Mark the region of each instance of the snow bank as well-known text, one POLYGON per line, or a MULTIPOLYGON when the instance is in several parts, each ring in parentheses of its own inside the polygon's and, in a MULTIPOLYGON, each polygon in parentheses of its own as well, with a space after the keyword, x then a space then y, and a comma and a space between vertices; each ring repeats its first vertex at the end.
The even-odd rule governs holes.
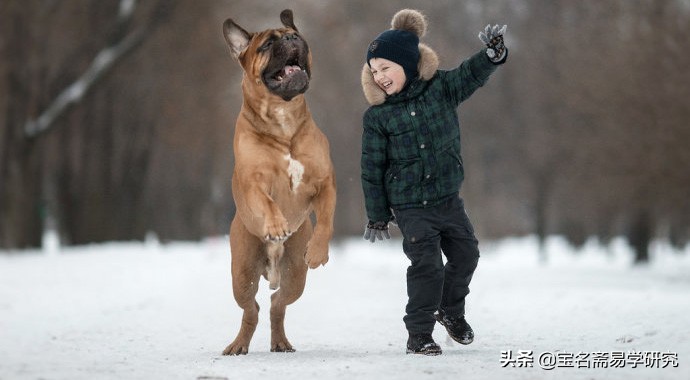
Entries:
POLYGON ((404 354, 406 335, 402 319, 406 298, 405 271, 408 264, 397 240, 373 244, 357 239, 333 244, 330 263, 310 273, 304 296, 288 308, 286 331, 297 352, 292 354, 270 353, 268 310, 270 292, 267 283, 262 284, 257 299, 261 306, 260 321, 247 357, 224 357, 219 354, 236 335, 242 313, 232 298, 228 245, 225 238, 214 238, 198 244, 116 243, 60 249, 52 246, 50 252, 4 252, 0 258, 0 379, 242 379, 265 378, 298 379, 459 379, 543 378, 670 379, 690 378, 690 330, 686 321, 690 311, 690 254, 676 254, 664 244, 654 245, 652 265, 633 268, 629 249, 621 240, 604 247, 592 240, 578 254, 558 237, 547 240, 548 263, 540 264, 536 239, 531 237, 481 243, 482 256, 468 300, 468 318, 476 333, 475 343, 464 347, 450 341, 440 325, 433 334, 445 352, 436 358, 404 354), (624 368, 568 368, 567 357, 590 356, 578 363, 595 365, 594 354, 625 355, 628 362, 624 368), (647 368, 633 360, 639 352, 651 356, 675 354, 677 367, 647 368), (551 370, 542 369, 537 358, 547 353, 564 361, 551 370), (522 355, 523 361, 508 360, 522 355))

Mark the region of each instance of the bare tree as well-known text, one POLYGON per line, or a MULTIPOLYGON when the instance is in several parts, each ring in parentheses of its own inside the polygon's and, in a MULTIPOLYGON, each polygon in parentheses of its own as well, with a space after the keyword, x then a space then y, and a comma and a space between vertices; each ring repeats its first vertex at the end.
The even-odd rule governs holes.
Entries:
MULTIPOLYGON (((598 1, 533 0, 502 2, 381 2, 297 1, 292 4, 298 26, 309 42, 314 58, 312 85, 306 96, 316 121, 331 141, 339 195, 335 226, 338 237, 360 234, 365 217, 359 175, 361 117, 367 106, 360 89, 359 76, 367 44, 389 25, 390 17, 401 7, 419 7, 429 17, 429 31, 423 40, 439 53, 442 69, 452 68, 482 47, 475 34, 487 23, 508 23, 509 61, 459 109, 467 178, 461 190, 481 238, 533 233, 541 238, 560 233, 576 246, 595 236, 605 242, 615 235, 626 235, 644 263, 644 249, 654 237, 668 237, 677 247, 686 244, 690 233, 690 157, 687 100, 690 96, 690 83, 685 71, 690 63, 684 44, 690 28, 690 10, 682 0, 598 1)), ((109 0, 94 2, 28 0, 0 2, 0 247, 38 246, 46 220, 53 217, 65 242, 79 244, 93 241, 142 239, 150 230, 164 240, 191 239, 226 233, 234 208, 230 193, 232 128, 241 103, 241 70, 228 54, 219 27, 230 16, 257 30, 278 25, 279 1, 185 2, 154 0, 109 0)))

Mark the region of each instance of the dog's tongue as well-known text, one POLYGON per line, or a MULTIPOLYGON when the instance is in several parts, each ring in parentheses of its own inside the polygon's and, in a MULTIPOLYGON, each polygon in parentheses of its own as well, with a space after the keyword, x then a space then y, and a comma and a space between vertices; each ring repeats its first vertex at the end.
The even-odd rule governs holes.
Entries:
POLYGON ((292 66, 289 65, 284 67, 283 72, 284 75, 282 76, 288 76, 294 73, 294 72, 301 71, 301 69, 300 67, 296 65, 292 65, 292 66))

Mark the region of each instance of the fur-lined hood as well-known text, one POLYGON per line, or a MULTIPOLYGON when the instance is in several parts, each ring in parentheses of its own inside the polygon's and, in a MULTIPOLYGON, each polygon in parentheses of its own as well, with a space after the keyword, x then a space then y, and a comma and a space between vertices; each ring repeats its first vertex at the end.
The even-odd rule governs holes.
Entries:
MULTIPOLYGON (((416 34, 420 38, 425 34, 427 25, 426 20, 422 14, 416 10, 404 9, 395 14, 391 22, 392 29, 397 29, 406 30, 416 34)), ((386 100, 387 95, 375 82, 368 63, 364 63, 361 74, 361 79, 364 95, 370 105, 378 105, 383 104, 386 100)), ((423 43, 419 43, 419 47, 420 57, 418 65, 419 78, 426 81, 432 79, 439 67, 439 62, 437 54, 427 45, 423 43)))

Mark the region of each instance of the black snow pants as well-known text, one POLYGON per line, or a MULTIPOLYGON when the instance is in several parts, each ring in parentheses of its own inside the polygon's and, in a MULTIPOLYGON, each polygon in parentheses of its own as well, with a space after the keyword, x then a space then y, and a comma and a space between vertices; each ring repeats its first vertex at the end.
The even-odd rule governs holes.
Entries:
POLYGON ((394 210, 395 217, 403 236, 403 251, 411 262, 407 272, 407 284, 408 300, 404 322, 409 333, 432 333, 435 323, 434 313, 441 309, 447 315, 454 316, 465 315, 465 298, 469 292, 469 286, 479 258, 478 242, 475 236, 473 228, 465 211, 463 200, 455 196, 435 207, 394 210), (447 264, 443 264, 441 252, 445 255, 447 264))

